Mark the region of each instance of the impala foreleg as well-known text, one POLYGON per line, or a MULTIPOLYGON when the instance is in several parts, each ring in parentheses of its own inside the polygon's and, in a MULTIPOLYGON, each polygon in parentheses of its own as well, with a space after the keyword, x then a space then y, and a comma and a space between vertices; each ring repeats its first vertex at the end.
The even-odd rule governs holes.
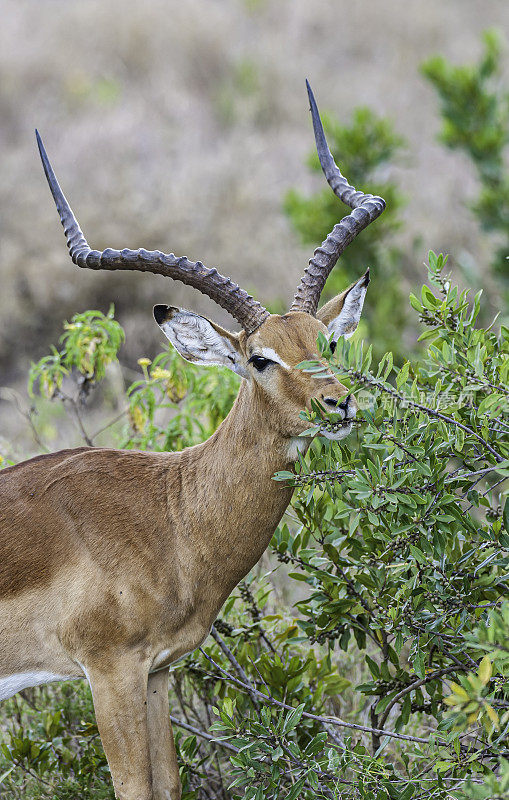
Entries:
POLYGON ((168 684, 169 670, 163 669, 149 675, 147 696, 148 706, 148 724, 154 800, 181 800, 181 784, 173 734, 169 716, 168 684))
POLYGON ((148 667, 137 659, 131 659, 124 656, 118 660, 114 666, 100 667, 87 665, 87 676, 91 687, 97 723, 118 800, 153 800, 152 778, 150 760, 150 750, 147 717, 147 695, 148 667))

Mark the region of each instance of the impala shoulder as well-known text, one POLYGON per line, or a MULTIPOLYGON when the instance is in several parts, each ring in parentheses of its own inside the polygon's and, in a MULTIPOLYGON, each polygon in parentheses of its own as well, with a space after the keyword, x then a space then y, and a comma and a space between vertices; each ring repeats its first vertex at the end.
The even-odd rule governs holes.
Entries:
POLYGON ((58 451, 38 455, 14 465, 7 467, 0 471, 0 486, 2 480, 6 480, 15 474, 17 479, 21 472, 49 468, 57 465, 68 458, 87 451, 92 451, 96 448, 88 447, 81 447, 79 448, 70 448, 58 451))

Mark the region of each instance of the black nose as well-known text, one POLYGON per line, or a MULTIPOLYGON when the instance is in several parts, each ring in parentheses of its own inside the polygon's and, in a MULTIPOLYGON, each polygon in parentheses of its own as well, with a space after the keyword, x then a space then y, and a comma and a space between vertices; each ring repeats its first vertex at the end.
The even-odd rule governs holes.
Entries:
POLYGON ((339 404, 339 400, 334 399, 334 398, 327 397, 323 399, 325 403, 326 404, 330 406, 335 407, 339 404))
POLYGON ((343 401, 338 404, 338 406, 341 410, 346 411, 348 407, 351 398, 351 394, 349 394, 343 401))

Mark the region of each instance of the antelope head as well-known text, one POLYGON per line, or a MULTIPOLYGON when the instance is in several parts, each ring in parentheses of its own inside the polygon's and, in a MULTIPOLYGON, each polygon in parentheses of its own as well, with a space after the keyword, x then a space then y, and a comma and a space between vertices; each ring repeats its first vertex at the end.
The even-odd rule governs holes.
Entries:
POLYGON ((329 150, 313 94, 306 81, 318 154, 325 177, 336 195, 353 211, 340 221, 314 253, 298 287, 290 310, 285 315, 273 315, 230 279, 198 262, 157 251, 137 250, 91 250, 60 188, 38 133, 37 138, 45 173, 60 216, 72 260, 78 266, 94 269, 147 271, 166 276, 197 288, 229 312, 243 326, 240 333, 230 332, 209 319, 184 309, 159 304, 154 307, 155 320, 171 343, 184 358, 196 364, 226 366, 245 379, 259 408, 280 435, 292 441, 309 426, 300 416, 302 409, 311 409, 311 400, 318 400, 326 409, 338 414, 334 432, 322 431, 328 438, 342 439, 350 432, 357 408, 355 399, 329 370, 318 379, 296 367, 303 361, 318 358, 317 338, 320 331, 329 338, 333 350, 339 337, 349 337, 358 325, 369 281, 369 270, 348 289, 318 309, 319 299, 327 278, 339 257, 354 238, 384 211, 385 203, 382 198, 355 190, 342 175, 329 150))

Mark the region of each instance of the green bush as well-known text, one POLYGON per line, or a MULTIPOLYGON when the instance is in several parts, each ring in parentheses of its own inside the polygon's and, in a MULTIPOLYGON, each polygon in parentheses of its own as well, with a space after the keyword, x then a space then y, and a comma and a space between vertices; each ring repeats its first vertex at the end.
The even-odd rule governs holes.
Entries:
MULTIPOLYGON (((420 349, 403 350, 401 334, 409 319, 399 286, 403 252, 389 245, 405 201, 395 184, 381 177, 404 146, 391 124, 366 109, 357 109, 349 126, 324 117, 332 152, 352 184, 385 197, 389 208, 343 255, 325 287, 330 296, 375 263, 392 291, 367 300, 367 325, 351 340, 339 343, 333 356, 325 336, 317 344, 333 372, 355 392, 361 408, 354 435, 340 444, 318 438, 290 472, 277 474, 275 480, 295 485, 293 502, 273 538, 269 553, 229 598, 204 646, 174 666, 171 704, 185 800, 229 799, 334 798, 345 800, 500 800, 509 794, 509 502, 506 497, 509 472, 509 331, 504 325, 485 328, 480 292, 474 297, 452 285, 443 257, 430 252, 428 284, 409 303, 422 328, 420 349), (363 347, 363 335, 375 345, 363 347)), ((111 370, 125 335, 110 311, 77 313, 65 327, 59 346, 30 369, 29 390, 39 410, 60 405, 71 416, 84 443, 161 451, 182 449, 209 437, 229 411, 240 381, 231 371, 191 366, 170 349, 151 359, 139 358, 139 375, 122 393, 111 420, 91 434, 88 410, 94 395, 114 396, 111 370)), ((4 798, 114 798, 87 685, 80 681, 28 689, 0 706, 0 787, 4 798)), ((493 276, 505 287, 509 241, 509 187, 505 160, 509 131, 509 97, 501 81, 502 46, 495 33, 487 32, 479 64, 454 67, 438 56, 422 67, 441 98, 444 145, 464 151, 477 169, 481 190, 472 208, 483 228, 494 236, 493 276)), ((347 211, 326 187, 308 199, 292 189, 285 199, 285 210, 304 243, 315 247, 347 211)), ((28 418, 38 442, 44 446, 43 415, 28 418)), ((306 415, 311 431, 325 415, 317 405, 306 415)), ((308 361, 300 367, 318 375, 324 366, 308 361)), ((314 172, 320 170, 315 152, 308 161, 314 172)))
MULTIPOLYGON (((509 505, 501 496, 509 470, 508 408, 509 330, 477 327, 481 300, 451 285, 444 257, 430 253, 429 284, 409 302, 422 323, 425 353, 397 368, 389 352, 377 362, 358 336, 340 342, 333 356, 324 336, 318 343, 332 370, 356 392, 361 409, 355 435, 340 443, 318 438, 292 471, 274 477, 297 486, 293 502, 273 539, 270 558, 254 570, 227 601, 205 646, 174 666, 171 705, 186 800, 216 797, 267 800, 278 798, 354 798, 383 800, 503 798, 509 789, 508 735, 509 727, 509 505)), ((4 798, 113 797, 86 684, 76 682, 27 690, 1 706, 0 780, 4 798)), ((140 362, 140 378, 125 391, 125 425, 115 442, 124 446, 167 450, 187 446, 210 434, 230 408, 238 383, 229 371, 191 367, 171 351, 140 362)), ((83 374, 90 376, 89 337, 64 337, 61 351, 33 366, 34 386, 75 414, 66 397, 74 396, 85 426, 87 393, 79 395, 83 374), (58 364, 68 370, 62 385, 58 364)), ((95 337, 93 387, 108 382, 106 363, 113 360, 122 339, 115 321, 96 312, 76 316, 71 324, 107 332, 95 337)), ((307 415, 312 429, 324 411, 317 407, 307 415)), ((321 373, 323 365, 307 361, 300 368, 321 373)))
MULTIPOLYGON (((439 139, 448 147, 462 151, 468 156, 476 170, 480 186, 477 198, 471 205, 473 211, 483 229, 492 234, 495 246, 492 268, 496 277, 502 284, 506 299, 509 299, 509 267, 507 261, 509 250, 509 175, 507 169, 507 150, 509 142, 509 94, 506 83, 503 79, 503 39, 496 30, 488 30, 483 35, 484 50, 478 63, 453 67, 443 56, 434 56, 423 64, 422 69, 424 75, 436 89, 441 102, 442 128, 439 139)), ((477 275, 479 286, 485 282, 482 275, 477 275)))

